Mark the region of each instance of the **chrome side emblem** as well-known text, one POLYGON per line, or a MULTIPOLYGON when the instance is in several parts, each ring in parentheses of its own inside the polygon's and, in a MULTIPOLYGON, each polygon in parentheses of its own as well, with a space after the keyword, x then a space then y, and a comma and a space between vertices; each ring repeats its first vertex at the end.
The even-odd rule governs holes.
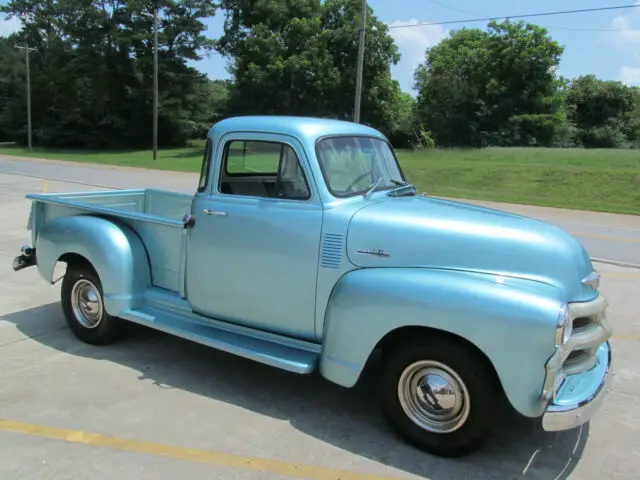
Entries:
POLYGON ((381 249, 368 249, 366 250, 360 249, 355 252, 367 255, 372 255, 380 257, 390 257, 390 255, 385 252, 381 249))
POLYGON ((594 290, 598 290, 598 289, 600 285, 600 279, 601 275, 597 272, 593 271, 581 281, 582 284, 589 287, 594 290))

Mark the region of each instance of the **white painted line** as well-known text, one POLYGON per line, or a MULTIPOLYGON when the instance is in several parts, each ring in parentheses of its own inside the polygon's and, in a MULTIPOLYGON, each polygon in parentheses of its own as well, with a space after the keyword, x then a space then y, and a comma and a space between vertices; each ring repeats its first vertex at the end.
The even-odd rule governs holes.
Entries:
POLYGON ((624 267, 640 269, 640 264, 635 264, 635 263, 619 261, 599 258, 592 257, 591 259, 593 262, 600 263, 609 264, 617 266, 624 267))
MULTIPOLYGON (((594 223, 577 221, 573 220, 561 220, 558 222, 567 223, 565 224, 573 223, 581 225, 596 227, 611 230, 623 230, 636 231, 640 231, 640 228, 634 227, 621 226, 600 224, 594 223)), ((599 214, 605 214, 609 212, 600 212, 594 211, 593 213, 599 214)), ((627 214, 615 214, 618 215, 629 215, 627 214)))

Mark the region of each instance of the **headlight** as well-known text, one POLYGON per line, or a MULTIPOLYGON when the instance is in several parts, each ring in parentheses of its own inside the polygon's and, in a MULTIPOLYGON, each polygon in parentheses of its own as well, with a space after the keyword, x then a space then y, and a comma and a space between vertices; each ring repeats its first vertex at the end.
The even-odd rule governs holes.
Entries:
POLYGON ((565 345, 569 340, 571 336, 572 332, 572 321, 568 306, 567 304, 563 304, 559 311, 556 329, 555 341, 555 345, 558 346, 565 345))

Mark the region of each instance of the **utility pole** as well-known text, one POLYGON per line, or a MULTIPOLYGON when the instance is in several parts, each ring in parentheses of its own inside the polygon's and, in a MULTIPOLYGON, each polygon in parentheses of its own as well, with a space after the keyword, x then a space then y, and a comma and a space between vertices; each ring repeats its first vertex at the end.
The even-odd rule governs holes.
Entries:
POLYGON ((362 6, 361 23, 359 39, 359 48, 358 55, 357 72, 355 96, 354 120, 355 124, 360 122, 360 109, 361 103, 362 83, 363 69, 364 49, 366 22, 367 4, 366 0, 362 0, 362 6))
POLYGON ((36 51, 36 48, 31 48, 26 44, 23 46, 17 44, 16 48, 25 51, 26 73, 26 83, 27 105, 27 112, 28 134, 28 151, 31 152, 32 150, 32 133, 31 110, 31 105, 30 82, 30 72, 29 51, 36 51))
POLYGON ((153 160, 157 161, 158 151, 157 145, 158 139, 158 5, 155 1, 154 16, 154 95, 153 118, 153 160))
POLYGON ((154 11, 153 16, 146 12, 141 12, 140 14, 148 18, 153 18, 154 30, 154 46, 153 89, 153 160, 156 161, 158 156, 158 149, 157 145, 158 139, 158 27, 159 23, 158 18, 159 14, 158 1, 160 0, 154 0, 154 11))

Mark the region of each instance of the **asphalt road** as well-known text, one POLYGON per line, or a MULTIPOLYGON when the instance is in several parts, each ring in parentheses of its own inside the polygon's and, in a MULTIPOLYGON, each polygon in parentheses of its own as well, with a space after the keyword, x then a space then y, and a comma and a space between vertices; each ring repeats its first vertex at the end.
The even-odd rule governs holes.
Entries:
MULTIPOLYGON (((13 273, 10 260, 30 235, 25 228, 30 203, 23 198, 27 192, 85 190, 91 187, 0 173, 0 323, 0 478, 4 480, 59 479, 179 480, 308 478, 325 480, 454 479, 633 479, 640 470, 640 364, 637 352, 640 330, 637 314, 640 309, 640 271, 599 263, 603 275, 602 290, 610 302, 609 319, 614 329, 613 348, 616 373, 612 390, 597 416, 582 428, 551 435, 533 430, 529 424, 509 417, 495 419, 498 430, 490 443, 477 454, 458 460, 442 459, 416 451, 394 436, 379 414, 375 388, 377 368, 370 370, 355 389, 342 389, 316 376, 297 376, 144 328, 133 327, 125 340, 104 348, 80 343, 65 326, 59 303, 59 283, 51 287, 32 268, 13 273)), ((107 183, 115 178, 103 170, 94 170, 97 179, 107 183)), ((183 182, 178 174, 171 181, 183 182)))
MULTIPOLYGON (((470 203, 480 204, 548 221, 573 234, 582 242, 593 258, 608 260, 627 266, 640 266, 640 216, 589 212, 489 202, 470 201, 470 203)), ((190 193, 194 191, 197 183, 197 175, 192 173, 171 172, 75 163, 44 160, 16 159, 0 156, 0 173, 19 175, 51 180, 52 179, 110 188, 160 188, 190 193)))

